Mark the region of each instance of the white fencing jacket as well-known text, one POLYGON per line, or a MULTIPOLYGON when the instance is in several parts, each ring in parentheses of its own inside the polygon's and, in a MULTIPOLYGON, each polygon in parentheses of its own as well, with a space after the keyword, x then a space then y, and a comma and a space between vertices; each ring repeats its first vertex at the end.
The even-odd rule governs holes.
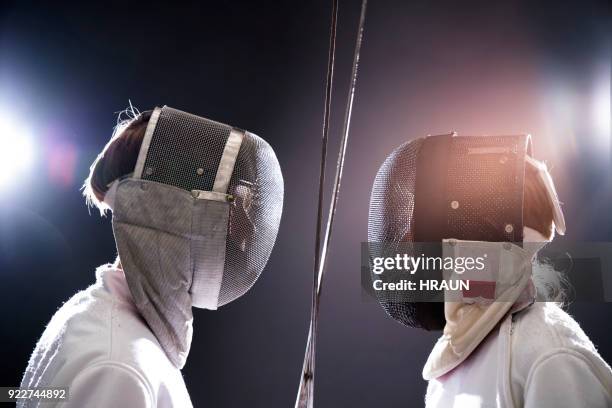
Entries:
MULTIPOLYGON (((106 265, 97 270, 97 283, 78 293, 62 306, 53 317, 39 341, 31 357, 20 387, 69 387, 69 400, 64 403, 45 403, 40 406, 81 407, 143 408, 148 407, 191 407, 192 404, 180 371, 171 363, 154 335, 136 310, 122 270, 106 265)), ((40 405, 34 401, 26 401, 17 405, 21 407, 35 407, 40 405)))
POLYGON ((612 407, 612 371, 606 362, 600 357, 592 343, 575 320, 553 303, 538 302, 521 312, 508 316, 487 336, 473 353, 456 368, 439 377, 429 381, 426 398, 426 407, 463 408, 481 407, 572 408, 578 407, 591 408, 612 407))

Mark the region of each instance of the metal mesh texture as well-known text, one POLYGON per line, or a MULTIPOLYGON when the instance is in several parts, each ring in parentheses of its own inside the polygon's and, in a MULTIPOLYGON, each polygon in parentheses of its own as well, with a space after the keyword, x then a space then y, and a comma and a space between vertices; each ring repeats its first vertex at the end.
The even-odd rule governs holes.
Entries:
MULTIPOLYGON (((502 241, 521 242, 523 226, 522 220, 524 179, 524 157, 529 136, 461 136, 452 138, 446 173, 418 175, 425 178, 445 176, 446 218, 444 236, 439 237, 439 243, 444 238, 497 242, 502 241)), ((420 255, 423 246, 414 235, 415 198, 417 179, 417 159, 425 139, 416 139, 402 145, 392 152, 379 169, 373 185, 370 202, 368 229, 369 252, 371 257, 392 257, 399 252, 414 256, 420 255)), ((394 319, 410 327, 424 327, 423 318, 439 306, 433 303, 416 303, 416 296, 409 291, 384 290, 375 292, 382 307, 394 319)), ((401 278, 391 272, 374 277, 385 282, 396 282, 401 278)), ((418 281, 420 271, 413 276, 418 281)), ((422 300, 422 293, 417 300, 422 300)))
POLYGON ((268 143, 256 135, 247 132, 241 145, 227 193, 234 195, 235 199, 230 208, 225 267, 219 300, 219 306, 225 305, 245 293, 256 281, 267 262, 275 242, 280 222, 283 207, 284 187, 282 174, 276 155, 268 143))
POLYGON ((164 107, 161 111, 151 140, 141 178, 147 180, 158 182, 175 186, 189 191, 196 190, 208 191, 212 190, 218 167, 223 151, 231 130, 230 126, 226 125, 168 107, 164 107))
MULTIPOLYGON (((237 156, 227 193, 236 197, 230 205, 230 211, 223 278, 219 297, 218 306, 225 305, 247 292, 259 276, 267 262, 275 242, 282 212, 284 189, 282 174, 274 151, 264 140, 253 134, 246 132, 237 156)), ((224 148, 232 127, 168 107, 163 107, 153 134, 143 170, 142 179, 172 185, 189 191, 194 190, 211 191, 224 148)))
POLYGON ((368 242, 390 242, 413 241, 412 230, 412 218, 414 209, 416 178, 416 164, 419 151, 424 139, 418 139, 405 143, 396 149, 389 155, 380 168, 376 176, 371 193, 369 212, 368 235, 368 242))
POLYGON ((500 242, 504 241, 515 242, 522 242, 522 216, 524 181, 524 159, 526 151, 526 135, 517 136, 463 136, 453 138, 447 177, 448 226, 449 237, 465 240, 500 242), (458 203, 454 209, 449 204, 453 202, 458 203))
MULTIPOLYGON (((415 200, 417 158, 424 139, 416 139, 400 146, 389 155, 380 168, 376 176, 371 193, 368 224, 368 240, 370 244, 370 256, 375 257, 393 256, 398 245, 393 245, 403 242, 402 249, 406 250, 410 242, 414 241, 413 231, 415 200)), ((411 327, 421 327, 420 323, 416 317, 416 305, 410 301, 409 296, 398 291, 375 291, 379 302, 388 315, 400 322, 411 327)), ((393 281, 393 277, 382 275, 375 277, 379 279, 393 281)))

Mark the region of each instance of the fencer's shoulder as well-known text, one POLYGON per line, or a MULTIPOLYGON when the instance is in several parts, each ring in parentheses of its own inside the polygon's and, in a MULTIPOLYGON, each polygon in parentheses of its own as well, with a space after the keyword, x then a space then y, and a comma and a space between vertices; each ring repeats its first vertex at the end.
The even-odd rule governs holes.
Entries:
MULTIPOLYGON (((511 340, 511 362, 510 376, 515 400, 520 401, 529 392, 533 393, 539 390, 554 389, 552 379, 561 371, 568 383, 595 390, 594 393, 604 392, 609 398, 612 393, 612 371, 609 366, 601 357, 593 344, 577 322, 567 313, 554 303, 546 302, 539 302, 512 317, 510 334, 511 340)), ((552 392, 561 395, 565 395, 560 389, 552 392)))
POLYGON ((551 302, 537 302, 524 311, 514 315, 513 322, 513 334, 521 344, 530 344, 529 350, 538 353, 556 348, 565 349, 572 349, 576 348, 588 352, 596 352, 595 347, 578 323, 566 312, 556 304, 551 302))
POLYGON ((103 283, 103 288, 97 295, 100 299, 99 305, 105 310, 108 320, 100 329, 108 334, 105 345, 106 361, 127 366, 141 374, 151 385, 154 389, 158 389, 168 382, 173 382, 176 376, 180 376, 180 372, 173 366, 156 337, 138 311, 134 303, 122 271, 109 268, 102 274, 98 273, 99 278, 103 283))
POLYGON ((113 302, 110 314, 108 359, 104 362, 105 366, 121 365, 124 369, 133 371, 146 385, 148 390, 152 390, 154 400, 160 406, 172 406, 191 407, 192 405, 180 370, 172 364, 156 337, 138 311, 134 303, 122 273, 108 276, 104 279, 105 286, 112 295, 113 302))
POLYGON ((130 299, 128 286, 119 274, 113 274, 108 266, 97 269, 98 282, 75 295, 58 310, 51 323, 54 328, 49 331, 49 342, 56 342, 59 352, 63 357, 66 367, 77 372, 88 366, 104 362, 128 366, 140 373, 155 386, 163 383, 168 374, 178 371, 173 367, 156 338, 130 299), (105 275, 101 280, 101 268, 105 275))
POLYGON ((548 302, 538 302, 522 312, 513 316, 511 332, 512 375, 517 382, 523 385, 527 382, 531 374, 537 370, 540 365, 553 363, 562 367, 571 367, 578 359, 588 366, 605 383, 612 384, 612 372, 606 362, 602 359, 594 345, 576 321, 567 313, 554 303, 548 302))

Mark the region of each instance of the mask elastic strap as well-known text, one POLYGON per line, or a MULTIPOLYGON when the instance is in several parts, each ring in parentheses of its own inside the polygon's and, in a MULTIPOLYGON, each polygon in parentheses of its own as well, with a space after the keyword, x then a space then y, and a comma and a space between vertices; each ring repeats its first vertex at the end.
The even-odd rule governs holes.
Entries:
POLYGON ((228 189, 231 177, 233 173, 236 161, 245 133, 243 130, 232 129, 228 138, 220 160, 212 190, 211 191, 226 194, 228 189))
POLYGON ((150 117, 141 146, 135 167, 134 172, 134 178, 141 180, 146 160, 154 132, 162 110, 162 108, 156 107, 150 117))
POLYGON ((548 196, 553 206, 553 217, 556 231, 561 235, 565 235, 566 227, 564 216, 561 208, 559 199, 552 179, 545 163, 539 161, 527 155, 526 158, 527 163, 531 164, 537 171, 540 179, 545 187, 548 196))
POLYGON ((228 188, 245 132, 240 130, 232 129, 225 145, 216 175, 212 191, 193 190, 192 194, 194 198, 210 201, 194 207, 194 226, 196 235, 203 235, 207 239, 191 240, 191 248, 193 259, 193 278, 190 290, 193 306, 214 310, 218 307, 220 292, 224 274, 227 231, 229 220, 229 207, 215 202, 216 201, 232 201, 233 197, 227 194, 228 188))
POLYGON ((225 202, 230 202, 234 201, 233 195, 227 194, 228 187, 232 176, 239 151, 246 132, 236 129, 232 129, 228 138, 221 157, 213 186, 212 191, 194 190, 191 191, 194 198, 225 202))

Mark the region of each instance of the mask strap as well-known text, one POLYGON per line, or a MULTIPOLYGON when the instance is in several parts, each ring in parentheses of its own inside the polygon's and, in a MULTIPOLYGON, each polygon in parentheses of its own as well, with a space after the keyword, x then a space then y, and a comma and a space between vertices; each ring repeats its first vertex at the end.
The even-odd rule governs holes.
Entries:
POLYGON ((142 178, 143 171, 151 142, 153 134, 157 125, 162 108, 156 107, 150 117, 141 146, 139 153, 134 171, 134 178, 138 179, 142 178))
POLYGON ((235 164, 245 133, 243 130, 232 129, 228 138, 220 160, 215 179, 212 190, 214 192, 226 194, 227 192, 231 177, 233 173, 235 164))
POLYGON ((204 235, 206 239, 191 241, 191 249, 193 256, 193 278, 190 290, 193 306, 213 310, 217 309, 224 274, 227 231, 229 220, 229 207, 216 202, 233 201, 233 197, 227 194, 228 187, 232 176, 239 151, 246 132, 232 128, 226 143, 220 160, 212 190, 208 191, 192 190, 193 198, 207 200, 204 204, 194 207, 194 218, 193 225, 199 235, 204 235))
POLYGON ((536 169, 539 177, 545 187, 548 196, 553 206, 553 217, 556 231, 561 235, 565 235, 566 227, 564 216, 561 208, 559 199, 552 179, 545 163, 539 161, 527 155, 525 160, 536 169))

